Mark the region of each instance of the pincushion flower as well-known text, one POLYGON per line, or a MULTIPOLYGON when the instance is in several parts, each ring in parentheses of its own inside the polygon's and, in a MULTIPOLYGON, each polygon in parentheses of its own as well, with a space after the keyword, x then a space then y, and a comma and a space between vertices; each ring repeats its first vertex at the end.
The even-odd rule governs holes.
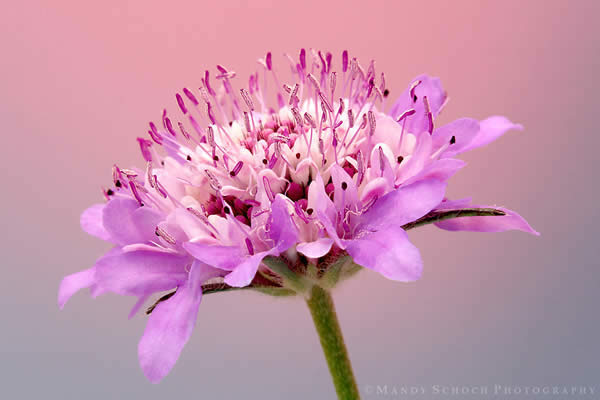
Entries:
POLYGON ((220 65, 214 78, 206 71, 197 90, 184 89, 174 97, 182 116, 176 123, 164 110, 160 123, 149 123, 148 138, 137 138, 146 167, 138 170, 113 167, 113 186, 103 191, 107 202, 92 206, 81 215, 81 226, 86 232, 115 245, 89 269, 65 277, 59 289, 60 308, 78 290, 88 287, 94 296, 107 292, 138 297, 131 316, 151 297, 169 291, 150 308, 147 327, 138 347, 141 367, 150 381, 159 382, 171 369, 192 332, 203 292, 227 291, 236 288, 255 289, 271 295, 305 295, 320 335, 330 368, 346 374, 332 373, 340 398, 356 398, 356 388, 348 360, 332 354, 326 334, 334 335, 329 290, 364 266, 392 280, 407 282, 419 279, 423 266, 419 251, 408 239, 407 230, 432 222, 441 229, 495 232, 515 229, 537 234, 516 212, 492 206, 471 206, 469 200, 449 200, 444 196, 448 180, 466 164, 455 156, 485 145, 510 130, 523 128, 498 115, 479 121, 465 117, 438 128, 434 122, 448 100, 439 80, 425 75, 416 77, 386 112, 388 92, 383 74, 376 74, 374 61, 364 67, 344 51, 338 73, 333 70, 332 54, 301 50, 298 60, 288 56, 291 72, 282 85, 283 71, 274 68, 271 53, 259 61, 259 72, 251 75, 245 87, 234 89, 236 73, 220 65))

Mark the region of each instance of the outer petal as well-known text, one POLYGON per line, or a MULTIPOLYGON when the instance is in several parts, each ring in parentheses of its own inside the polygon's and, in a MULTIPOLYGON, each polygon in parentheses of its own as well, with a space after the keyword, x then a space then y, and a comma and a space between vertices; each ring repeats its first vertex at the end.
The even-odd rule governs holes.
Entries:
POLYGON ((405 185, 424 180, 433 179, 444 182, 448 181, 453 175, 467 164, 463 160, 451 158, 442 158, 444 159, 437 160, 426 166, 421 172, 409 179, 404 183, 405 185))
POLYGON ((140 296, 150 293, 171 289, 184 282, 187 276, 185 268, 189 262, 189 258, 175 253, 163 251, 159 249, 155 250, 140 249, 103 257, 95 264, 96 272, 95 278, 100 288, 123 295, 133 295, 140 296))
POLYGON ((500 232, 510 230, 518 230, 536 235, 540 233, 536 231, 518 213, 501 207, 489 206, 470 206, 480 208, 496 208, 505 212, 508 215, 502 216, 463 217, 461 217, 435 223, 436 226, 442 229, 453 231, 495 232, 500 232))
POLYGON ((108 202, 103 211, 103 218, 102 223, 106 230, 117 244, 124 245, 135 243, 142 243, 152 241, 156 225, 164 219, 161 213, 149 207, 140 207, 136 200, 125 198, 115 198, 108 202))
POLYGON ((391 192, 376 201, 370 209, 361 216, 361 221, 357 228, 359 231, 364 230, 371 231, 378 230, 391 225, 398 227, 415 220, 426 214, 439 204, 443 199, 446 186, 446 183, 436 180, 424 180, 402 187, 391 192))
POLYGON ((384 230, 367 234, 360 238, 348 242, 346 246, 346 250, 353 258, 354 262, 364 267, 377 271, 385 277, 392 280, 408 282, 417 280, 421 276, 423 265, 418 249, 409 241, 406 233, 401 227, 390 226, 384 230))
POLYGON ((81 289, 90 287, 94 282, 95 268, 94 267, 66 276, 62 281, 59 288, 58 299, 58 304, 60 309, 63 309, 66 303, 70 298, 74 294, 81 289))
POLYGON ((505 117, 501 116, 493 116, 481 121, 480 122, 480 130, 467 147, 462 150, 465 151, 483 146, 495 140, 508 131, 512 129, 520 130, 524 129, 522 125, 513 123, 505 117))
POLYGON ((184 346, 190 338, 197 319, 198 308, 200 304, 202 295, 201 284, 215 274, 213 269, 197 261, 191 265, 189 277, 184 285, 178 287, 177 292, 168 300, 158 304, 150 316, 143 336, 138 344, 138 353, 140 365, 147 378, 153 383, 157 383, 168 374, 176 362, 184 346))
POLYGON ((275 243, 275 247, 278 253, 285 251, 296 243, 298 238, 298 231, 292 220, 285 197, 281 195, 277 195, 274 200, 271 206, 271 216, 269 222, 269 236, 275 243))
POLYGON ((318 258, 323 256, 327 254, 330 250, 333 244, 333 239, 329 238, 320 238, 315 241, 311 242, 305 242, 301 243, 296 247, 297 251, 308 257, 313 258, 318 258))
POLYGON ((224 280, 228 285, 236 287, 243 287, 248 286, 253 279, 263 258, 269 255, 277 254, 277 250, 273 249, 269 251, 257 253, 244 259, 232 272, 225 276, 224 280))
POLYGON ((104 228, 103 221, 103 211, 105 207, 105 204, 95 204, 84 211, 81 215, 80 220, 80 224, 83 230, 89 234, 93 236, 97 237, 103 240, 110 241, 111 237, 110 233, 104 228))
POLYGON ((433 142, 433 148, 435 152, 442 147, 447 145, 447 149, 442 153, 442 157, 452 157, 455 155, 460 153, 469 147, 473 140, 480 133, 480 124, 477 120, 469 118, 461 118, 439 128, 434 131, 432 136, 433 142), (449 144, 453 136, 455 139, 455 143, 449 144))
POLYGON ((230 271, 234 269, 242 262, 246 255, 242 253, 240 246, 226 246, 214 245, 197 242, 188 242, 183 244, 183 247, 196 259, 205 263, 221 269, 230 271))

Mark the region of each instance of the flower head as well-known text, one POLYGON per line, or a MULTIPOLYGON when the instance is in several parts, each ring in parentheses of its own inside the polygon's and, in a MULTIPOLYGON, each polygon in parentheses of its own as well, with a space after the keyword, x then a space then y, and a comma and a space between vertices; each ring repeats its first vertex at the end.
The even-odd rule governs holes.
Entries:
POLYGON ((59 291, 60 307, 79 289, 90 288, 93 295, 109 292, 139 297, 130 315, 134 314, 151 295, 171 290, 152 307, 146 330, 139 344, 139 361, 146 376, 155 383, 168 373, 191 334, 203 292, 243 286, 278 294, 302 292, 302 280, 317 281, 326 277, 329 286, 354 272, 356 264, 376 271, 392 280, 413 281, 421 276, 422 262, 418 249, 409 241, 405 230, 429 222, 448 230, 498 231, 516 229, 536 233, 517 213, 504 209, 470 206, 468 200, 452 201, 445 198, 446 181, 465 164, 454 156, 489 143, 510 129, 522 129, 502 116, 480 121, 464 118, 437 128, 434 122, 448 100, 439 80, 424 75, 415 78, 386 113, 385 104, 389 93, 383 74, 377 74, 374 61, 364 66, 344 52, 338 71, 334 71, 331 53, 301 51, 297 60, 289 57, 291 75, 284 85, 269 53, 260 62, 259 72, 252 75, 243 89, 234 89, 236 73, 220 65, 214 78, 206 70, 198 90, 183 89, 175 98, 182 115, 177 122, 164 111, 160 123, 149 122, 148 138, 137 138, 146 166, 141 169, 113 168, 113 186, 103 191, 107 202, 92 206, 81 215, 83 230, 115 245, 89 269, 64 278, 59 291))

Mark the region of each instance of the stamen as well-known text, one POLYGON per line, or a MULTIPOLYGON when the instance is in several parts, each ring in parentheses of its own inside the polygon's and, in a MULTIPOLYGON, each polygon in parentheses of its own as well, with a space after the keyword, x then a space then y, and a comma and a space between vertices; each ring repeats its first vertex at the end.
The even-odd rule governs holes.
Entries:
POLYGON ((419 80, 412 83, 409 92, 410 98, 415 102, 417 101, 417 97, 415 94, 415 89, 421 84, 421 80, 419 80))
POLYGON ((187 114, 188 111, 180 94, 178 93, 176 93, 176 99, 179 107, 184 115, 187 114))
POLYGON ((254 111, 254 105, 250 95, 246 89, 242 88, 240 91, 242 97, 247 106, 250 111, 254 111))
POLYGON ((274 195, 270 185, 270 183, 267 177, 265 176, 263 176, 263 184, 268 198, 272 203, 274 199, 274 195))
POLYGON ((319 83, 314 76, 310 73, 307 76, 307 78, 318 92, 320 92, 320 85, 319 83))
POLYGON ((376 120, 373 112, 372 111, 368 111, 368 117, 369 129, 369 133, 372 137, 374 135, 376 127, 376 120))
POLYGON ((294 207, 296 215, 306 224, 307 224, 310 222, 308 218, 306 216, 302 208, 301 202, 300 201, 296 201, 294 204, 294 207))
POLYGON ((358 185, 359 187, 363 180, 365 172, 365 167, 364 158, 362 152, 359 150, 357 154, 357 169, 358 173, 357 180, 357 187, 358 185))
POLYGON ((176 245, 176 239, 172 236, 162 228, 160 226, 156 226, 155 232, 156 236, 163 238, 166 242, 172 245, 176 245))
POLYGON ((167 117, 165 117, 165 124, 168 131, 173 137, 176 137, 176 133, 169 118, 167 117))
POLYGON ((330 113, 333 113, 333 109, 329 102, 326 98, 324 94, 320 91, 318 94, 322 102, 327 109, 330 113))
POLYGON ((181 133, 187 140, 190 140, 191 138, 189 134, 185 129, 182 122, 178 122, 178 126, 181 133))
POLYGON ((401 122, 407 117, 412 115, 416 113, 416 110, 412 108, 408 110, 407 110, 401 114, 399 118, 398 117, 397 122, 401 122))
POLYGON ((146 179, 149 185, 153 188, 154 188, 154 184, 152 175, 152 171, 153 169, 151 161, 148 161, 146 167, 146 179))
POLYGON ((209 183, 212 189, 216 191, 216 192, 220 192, 222 188, 222 186, 216 177, 212 172, 205 168, 205 172, 209 179, 209 183))
POLYGON ((140 206, 143 206, 144 205, 138 191, 136 186, 133 180, 130 180, 129 183, 130 188, 133 195, 138 202, 140 206))
POLYGON ((183 88, 183 91, 186 96, 196 107, 199 103, 197 99, 193 94, 191 91, 186 88, 183 88))
POLYGON ((332 100, 334 95, 337 81, 337 74, 336 72, 332 72, 330 75, 330 82, 329 82, 332 100))
POLYGON ((385 156, 383 150, 383 149, 380 145, 378 148, 379 157, 380 169, 381 177, 383 177, 385 169, 385 156))
POLYGON ((314 129, 317 127, 316 123, 311 115, 307 112, 304 113, 304 118, 307 123, 314 129))
POLYGON ((233 169, 230 173, 231 176, 234 177, 239 173, 242 168, 244 164, 242 161, 238 161, 240 162, 237 162, 233 169))
POLYGON ((156 175, 153 175, 154 187, 164 199, 168 197, 168 193, 167 192, 159 181, 156 175))
POLYGON ((152 145, 153 142, 142 138, 139 138, 138 136, 137 140, 140 146, 140 150, 145 161, 150 161, 152 160, 152 156, 150 150, 149 150, 152 145))
POLYGON ((433 131, 433 119, 429 103, 427 96, 424 96, 423 99, 424 104, 428 120, 428 131, 431 135, 433 131))
POLYGON ((251 240, 248 238, 246 238, 245 241, 246 246, 250 255, 254 255, 254 249, 251 240))
POLYGON ((303 47, 300 51, 299 60, 300 60, 300 64, 303 70, 307 69, 306 68, 306 52, 304 48, 303 47))
POLYGON ((272 56, 271 52, 268 52, 265 60, 267 68, 269 71, 272 70, 272 56))
POLYGON ((251 132, 251 128, 250 123, 248 112, 243 111, 245 112, 243 112, 244 117, 244 121, 245 127, 247 131, 247 132, 251 132))

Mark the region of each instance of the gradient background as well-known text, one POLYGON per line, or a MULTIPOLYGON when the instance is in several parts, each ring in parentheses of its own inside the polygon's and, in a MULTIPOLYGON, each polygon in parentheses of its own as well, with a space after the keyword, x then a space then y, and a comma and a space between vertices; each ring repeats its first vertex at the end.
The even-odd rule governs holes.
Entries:
POLYGON ((423 279, 413 284, 396 284, 368 271, 339 288, 334 295, 357 376, 361 385, 594 385, 599 393, 599 254, 598 158, 600 135, 596 127, 600 81, 600 2, 592 1, 429 2, 425 9, 411 3, 302 1, 284 4, 278 1, 247 1, 179 2, 172 5, 123 0, 102 2, 52 1, 12 2, 4 4, 0 21, 0 90, 2 198, 2 258, 0 338, 0 397, 7 399, 201 398, 328 399, 335 395, 309 314, 301 300, 278 300, 252 293, 206 296, 195 333, 171 375, 156 387, 147 382, 137 364, 137 343, 144 329, 145 316, 125 320, 133 299, 108 295, 92 301, 86 293, 77 294, 61 313, 55 304, 58 285, 64 275, 89 267, 108 246, 80 231, 79 212, 101 199, 100 186, 109 182, 112 162, 125 166, 142 163, 134 137, 144 134, 148 119, 158 119, 163 105, 176 112, 174 92, 185 86, 197 87, 202 69, 222 63, 246 78, 266 51, 296 53, 301 46, 331 50, 337 58, 346 47, 365 64, 374 57, 395 97, 421 71, 441 77, 452 99, 437 124, 465 116, 480 118, 499 113, 525 125, 525 132, 508 134, 493 145, 464 156, 470 165, 453 179, 448 193, 453 197, 472 195, 477 202, 504 205, 519 211, 543 235, 538 238, 514 231, 500 234, 450 233, 428 227, 410 234, 423 253, 426 268, 423 279))

